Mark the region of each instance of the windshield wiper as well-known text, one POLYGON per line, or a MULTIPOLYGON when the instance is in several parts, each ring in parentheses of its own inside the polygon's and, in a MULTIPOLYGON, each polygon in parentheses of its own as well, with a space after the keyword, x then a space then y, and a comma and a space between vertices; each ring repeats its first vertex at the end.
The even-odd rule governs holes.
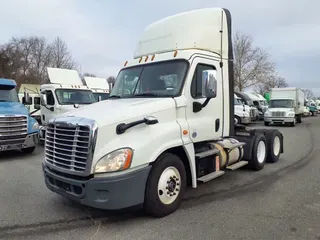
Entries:
POLYGON ((121 96, 117 95, 112 95, 111 97, 110 95, 108 99, 115 98, 121 98, 121 96))
POLYGON ((148 93, 141 93, 137 94, 134 94, 133 97, 173 97, 173 96, 168 94, 164 94, 148 93))

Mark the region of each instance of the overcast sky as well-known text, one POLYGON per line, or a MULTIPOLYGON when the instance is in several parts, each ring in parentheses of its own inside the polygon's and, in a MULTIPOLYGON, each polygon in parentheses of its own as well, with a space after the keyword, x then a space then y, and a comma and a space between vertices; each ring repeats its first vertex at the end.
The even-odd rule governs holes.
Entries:
POLYGON ((102 77, 106 77, 110 75, 116 75, 124 61, 132 58, 136 43, 145 26, 159 19, 181 12, 194 9, 208 7, 225 7, 231 11, 233 23, 233 31, 239 30, 253 36, 255 44, 267 50, 277 64, 280 74, 285 77, 291 86, 306 88, 312 88, 316 94, 320 96, 320 82, 318 75, 320 60, 320 18, 319 9, 320 3, 315 0, 299 0, 295 1, 283 0, 256 1, 252 0, 163 0, 159 1, 153 0, 128 0, 124 1, 108 0, 1 0, 0 27, 1 31, 0 38, 0 44, 6 42, 13 36, 27 36, 31 35, 44 36, 49 40, 59 36, 66 41, 74 57, 81 66, 83 72, 90 72, 102 77))

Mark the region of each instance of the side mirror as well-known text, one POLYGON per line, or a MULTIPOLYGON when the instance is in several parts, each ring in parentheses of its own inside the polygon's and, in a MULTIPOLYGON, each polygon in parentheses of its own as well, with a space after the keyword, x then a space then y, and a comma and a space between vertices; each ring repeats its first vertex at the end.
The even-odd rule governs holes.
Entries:
POLYGON ((41 105, 46 106, 47 104, 47 98, 45 94, 41 94, 40 97, 41 101, 41 105))
POLYGON ((40 97, 34 97, 34 105, 40 105, 40 97))
POLYGON ((31 105, 32 104, 31 99, 29 95, 30 94, 25 91, 24 93, 24 97, 22 99, 22 103, 25 105, 31 105))
POLYGON ((207 98, 207 99, 214 98, 216 97, 217 85, 217 81, 215 77, 216 75, 216 71, 214 70, 207 70, 202 72, 202 97, 207 98))
POLYGON ((102 99, 102 97, 100 96, 98 96, 98 101, 99 103, 102 99))
POLYGON ((40 104, 34 104, 34 108, 38 110, 40 110, 40 104))

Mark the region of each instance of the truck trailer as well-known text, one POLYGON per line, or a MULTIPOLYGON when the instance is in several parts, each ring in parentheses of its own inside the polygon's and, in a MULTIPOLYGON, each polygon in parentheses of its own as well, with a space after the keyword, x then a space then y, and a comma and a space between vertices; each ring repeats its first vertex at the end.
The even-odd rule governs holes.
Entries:
POLYGON ((43 170, 46 186, 52 191, 82 204, 96 208, 114 210, 126 208, 137 205, 142 205, 147 213, 155 217, 163 217, 173 212, 178 208, 189 185, 193 188, 246 165, 257 171, 263 169, 266 161, 277 162, 283 150, 283 136, 277 129, 251 129, 234 123, 234 81, 231 15, 227 9, 219 8, 208 8, 183 13, 166 18, 147 26, 139 40, 133 59, 125 62, 117 77, 115 84, 108 100, 95 103, 51 119, 48 124, 43 170))

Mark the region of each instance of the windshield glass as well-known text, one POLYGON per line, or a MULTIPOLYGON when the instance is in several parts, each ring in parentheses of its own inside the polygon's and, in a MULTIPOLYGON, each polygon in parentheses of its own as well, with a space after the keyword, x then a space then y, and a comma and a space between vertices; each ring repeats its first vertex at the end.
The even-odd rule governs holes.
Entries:
POLYGON ((112 99, 112 96, 124 98, 141 97, 172 97, 176 96, 180 93, 185 76, 187 71, 188 65, 187 61, 180 60, 175 61, 169 61, 160 63, 152 64, 141 66, 137 66, 126 69, 121 70, 115 82, 115 84, 110 96, 112 99))
POLYGON ((60 105, 83 104, 90 104, 95 102, 95 99, 93 95, 92 91, 88 90, 68 89, 57 89, 56 92, 57 99, 60 105))
POLYGON ((234 105, 242 105, 242 103, 240 99, 236 98, 234 98, 234 105))
POLYGON ((19 100, 18 95, 15 88, 12 88, 12 86, 8 87, 9 86, 0 86, 0 102, 19 102, 19 100))
POLYGON ((280 100, 272 100, 271 99, 270 104, 269 108, 293 108, 293 100, 282 100, 278 99, 280 100))
POLYGON ((101 101, 104 100, 108 99, 108 98, 110 94, 108 93, 103 93, 95 92, 97 93, 93 93, 95 100, 96 101, 98 101, 99 97, 100 95, 101 97, 101 101))

